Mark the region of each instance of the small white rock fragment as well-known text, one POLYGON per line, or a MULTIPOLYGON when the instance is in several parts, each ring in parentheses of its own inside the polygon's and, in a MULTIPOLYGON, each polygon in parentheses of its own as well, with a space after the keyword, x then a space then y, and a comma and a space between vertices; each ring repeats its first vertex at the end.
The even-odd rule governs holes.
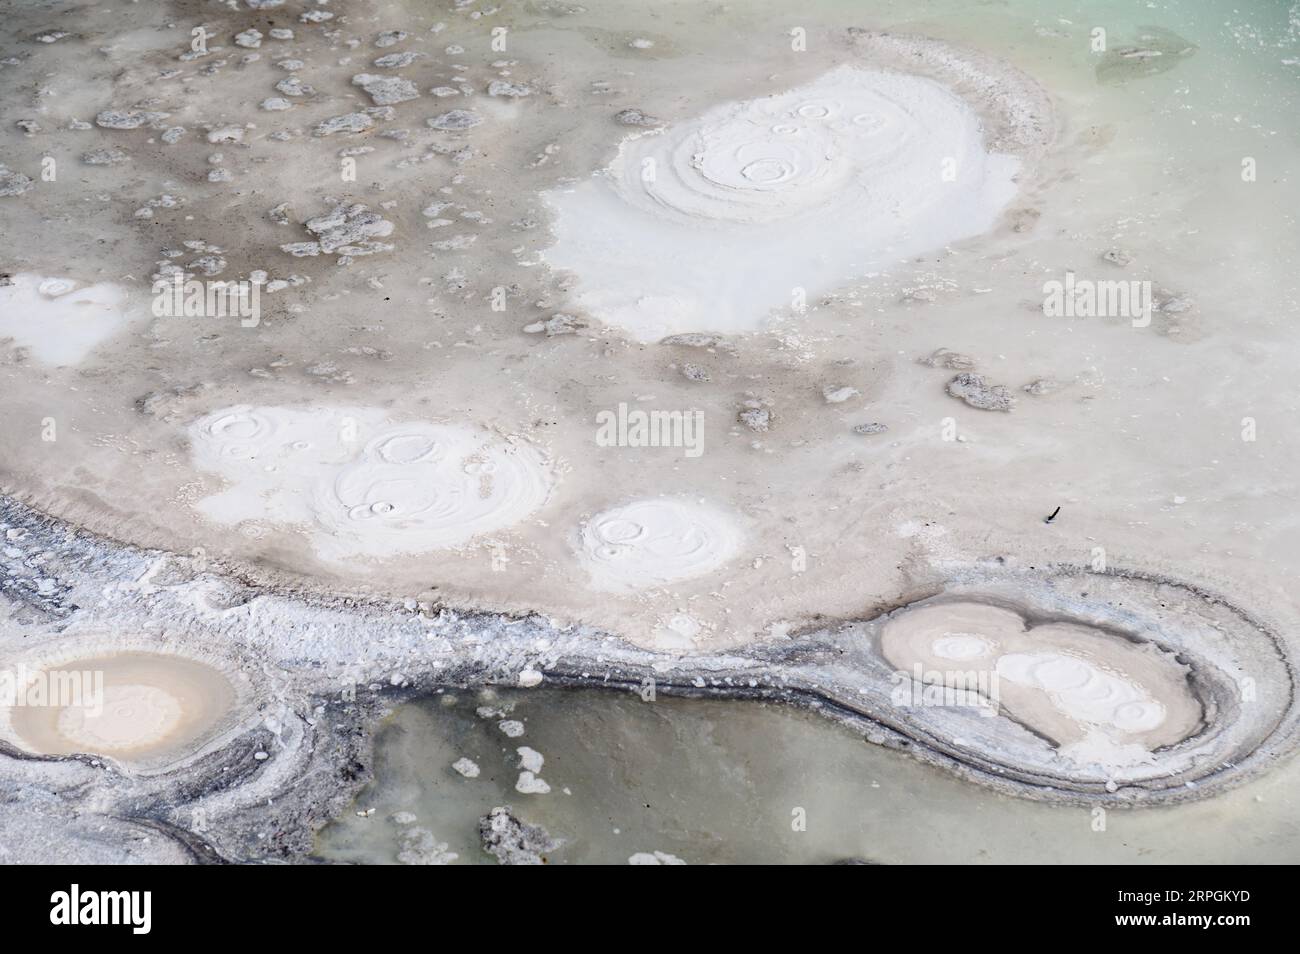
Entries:
POLYGON ((524 771, 519 774, 515 787, 516 791, 525 794, 546 794, 550 792, 550 786, 543 779, 536 777, 534 773, 529 771, 524 771))
POLYGON ((214 144, 223 143, 239 143, 243 141, 244 131, 243 126, 233 125, 226 125, 214 129, 207 134, 207 141, 214 144))
POLYGON ((339 133, 355 133, 362 132, 374 126, 374 120, 369 116, 363 113, 353 113, 330 118, 319 123, 313 128, 313 136, 327 136, 339 133))
POLYGON ((481 770, 477 763, 467 757, 461 757, 452 764, 452 768, 461 775, 466 778, 475 778, 479 776, 481 770))
POLYGON ((628 865, 687 865, 685 861, 671 854, 655 850, 653 853, 643 852, 636 853, 629 857, 628 865))
POLYGON ((547 337, 553 337, 558 335, 573 334, 580 329, 586 327, 585 323, 575 316, 563 313, 557 313, 549 318, 524 326, 523 331, 530 334, 545 333, 547 337))
POLYGON ((9 170, 6 166, 0 164, 0 197, 17 196, 29 191, 33 186, 33 179, 23 174, 9 170))
POLYGON ((297 97, 310 94, 314 92, 313 88, 303 83, 297 76, 292 75, 283 79, 276 83, 274 88, 279 92, 287 96, 293 97, 297 97))
POLYGON ((409 66, 417 59, 427 54, 418 52, 403 52, 386 54, 375 59, 372 64, 377 68, 388 69, 397 69, 409 66))
POLYGON ((168 113, 158 112, 127 111, 107 110, 96 115, 96 124, 103 128, 123 130, 135 129, 147 124, 167 117, 168 113))
POLYGON ((539 752, 527 746, 521 746, 515 750, 520 757, 520 761, 517 767, 532 773, 540 773, 544 764, 544 756, 539 752))
POLYGON ((859 390, 851 386, 839 385, 829 385, 823 388, 823 394, 824 400, 828 403, 842 403, 859 394, 859 390))
POLYGON ((82 161, 88 165, 114 165, 129 161, 129 156, 117 149, 97 149, 82 155, 82 161))
POLYGON ((413 82, 399 77, 391 77, 372 74, 359 74, 352 77, 352 84, 361 87, 372 99, 377 106, 391 105, 411 100, 419 97, 419 90, 413 82))
POLYGON ((477 126, 483 122, 482 117, 473 111, 467 110, 453 110, 427 120, 427 125, 431 128, 446 131, 464 130, 477 126))
POLYGON ((533 91, 531 87, 525 84, 514 84, 501 80, 493 80, 488 87, 488 95, 495 97, 521 98, 532 95, 533 91))

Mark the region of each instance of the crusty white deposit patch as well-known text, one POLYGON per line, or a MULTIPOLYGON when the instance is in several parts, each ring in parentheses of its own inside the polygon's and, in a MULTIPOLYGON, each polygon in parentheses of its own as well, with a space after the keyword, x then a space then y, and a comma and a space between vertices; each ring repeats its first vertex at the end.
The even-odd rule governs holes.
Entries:
POLYGON ((633 590, 647 588, 705 575, 722 566, 738 554, 743 536, 735 517, 712 504, 678 498, 654 498, 638 500, 597 513, 581 527, 578 552, 595 588, 605 590, 633 590))
POLYGON ((112 283, 85 284, 69 278, 20 273, 7 279, 0 278, 0 339, 10 338, 15 345, 29 349, 35 360, 52 365, 75 365, 82 361, 96 346, 119 330, 127 321, 127 290, 112 283))
POLYGON ((987 153, 979 117, 969 105, 932 79, 844 66, 803 87, 779 95, 718 106, 693 121, 627 138, 610 166, 588 182, 544 195, 555 212, 556 243, 543 254, 548 264, 577 274, 576 303, 599 319, 648 342, 673 333, 698 331, 739 332, 757 328, 773 309, 791 309, 874 268, 987 231, 1015 192, 1016 157, 987 153))
POLYGON ((894 616, 882 629, 881 650, 890 663, 914 678, 918 664, 929 680, 942 673, 942 683, 954 686, 960 673, 976 673, 987 677, 980 685, 994 687, 998 702, 1011 717, 1056 743, 1061 754, 1075 763, 1118 767, 1151 762, 1154 749, 1177 743, 1195 732, 1202 722, 1202 707, 1188 687, 1186 670, 1173 656, 1148 643, 1135 643, 1094 628, 1072 623, 1050 623, 1026 629, 1025 619, 1012 610, 972 601, 926 605, 894 616))
POLYGON ((235 704, 235 691, 222 672, 195 661, 170 655, 134 652, 66 661, 57 666, 31 673, 27 682, 48 686, 44 705, 11 705, 7 718, 21 744, 39 754, 58 755, 78 752, 104 755, 128 762, 181 756, 205 738, 235 704))
POLYGON ((354 555, 382 556, 455 548, 482 534, 500 531, 528 517, 546 502, 555 478, 542 453, 527 442, 511 441, 478 427, 420 422, 392 423, 381 410, 350 408, 297 408, 236 406, 215 411, 192 424, 189 433, 195 465, 225 478, 231 486, 199 502, 200 511, 220 522, 262 521, 308 526, 313 546, 321 555, 336 558, 354 555))

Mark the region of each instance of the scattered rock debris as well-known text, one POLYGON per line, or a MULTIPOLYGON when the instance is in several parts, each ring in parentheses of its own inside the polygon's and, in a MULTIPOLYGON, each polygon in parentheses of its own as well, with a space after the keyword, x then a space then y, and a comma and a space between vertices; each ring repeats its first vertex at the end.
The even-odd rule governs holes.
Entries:
POLYGON ((512 814, 509 806, 494 808, 479 820, 479 832, 484 851, 496 857, 499 863, 505 865, 538 865, 546 863, 545 855, 559 848, 562 842, 551 837, 543 827, 523 823, 512 814))
POLYGON ((966 371, 973 370, 975 366, 975 360, 966 355, 944 348, 939 348, 926 357, 917 360, 920 364, 934 368, 942 368, 960 371, 966 371))
POLYGON ((1015 399, 1004 385, 989 385, 981 374, 964 373, 958 375, 950 381, 947 387, 948 394, 961 400, 972 407, 983 410, 1008 412, 1015 406, 1015 399))

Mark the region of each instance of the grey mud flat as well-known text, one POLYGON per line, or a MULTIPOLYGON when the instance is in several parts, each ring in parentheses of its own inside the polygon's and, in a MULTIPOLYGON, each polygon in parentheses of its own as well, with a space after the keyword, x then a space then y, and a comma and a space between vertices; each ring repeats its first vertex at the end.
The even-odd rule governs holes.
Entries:
POLYGON ((1072 619, 1177 653, 1206 717, 1200 732, 1155 754, 1155 764, 1125 783, 1063 765, 1048 743, 1002 715, 986 719, 969 710, 895 705, 891 669, 876 650, 878 631, 890 614, 821 625, 794 636, 715 654, 672 655, 640 649, 611 634, 538 616, 464 614, 445 607, 375 602, 294 590, 228 574, 203 559, 120 545, 36 513, 10 498, 0 498, 0 527, 6 541, 0 566, 0 653, 31 666, 69 652, 138 651, 180 655, 236 676, 235 706, 187 755, 142 771, 91 753, 52 757, 31 755, 10 738, 0 739, 0 838, 11 860, 51 860, 218 863, 311 861, 315 832, 346 809, 371 776, 374 730, 394 706, 444 688, 532 684, 539 673, 547 685, 639 689, 652 681, 657 692, 681 696, 771 700, 816 711, 884 746, 1008 795, 1045 801, 1121 808, 1172 803, 1207 797, 1265 772, 1295 747, 1297 712, 1293 664, 1270 625, 1212 593, 1122 569, 1096 573, 1068 567, 1014 569, 995 559, 937 580, 919 580, 896 601, 894 612, 919 602, 974 598, 1016 607, 1033 621, 1072 619))

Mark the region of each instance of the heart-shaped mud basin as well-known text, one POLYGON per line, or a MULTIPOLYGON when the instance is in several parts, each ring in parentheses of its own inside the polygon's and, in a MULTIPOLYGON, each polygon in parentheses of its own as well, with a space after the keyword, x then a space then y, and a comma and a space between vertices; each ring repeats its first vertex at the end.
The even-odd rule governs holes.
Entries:
POLYGON ((890 619, 881 630, 881 653, 914 683, 941 689, 929 695, 935 702, 979 702, 941 691, 945 689, 974 693, 1028 730, 1050 741, 1063 757, 1079 765, 1098 765, 1110 769, 1153 762, 1154 752, 1187 739, 1204 725, 1204 708, 1189 683, 1189 668, 1151 642, 1138 642, 1098 628, 1069 622, 1051 622, 1032 626, 1015 610, 977 602, 948 602, 918 607, 890 619))
POLYGON ((18 746, 39 755, 97 754, 137 767, 157 767, 177 761, 196 751, 219 731, 235 708, 236 692, 230 681, 218 669, 183 657, 154 653, 134 652, 71 660, 14 674, 6 705, 10 732, 18 746))

